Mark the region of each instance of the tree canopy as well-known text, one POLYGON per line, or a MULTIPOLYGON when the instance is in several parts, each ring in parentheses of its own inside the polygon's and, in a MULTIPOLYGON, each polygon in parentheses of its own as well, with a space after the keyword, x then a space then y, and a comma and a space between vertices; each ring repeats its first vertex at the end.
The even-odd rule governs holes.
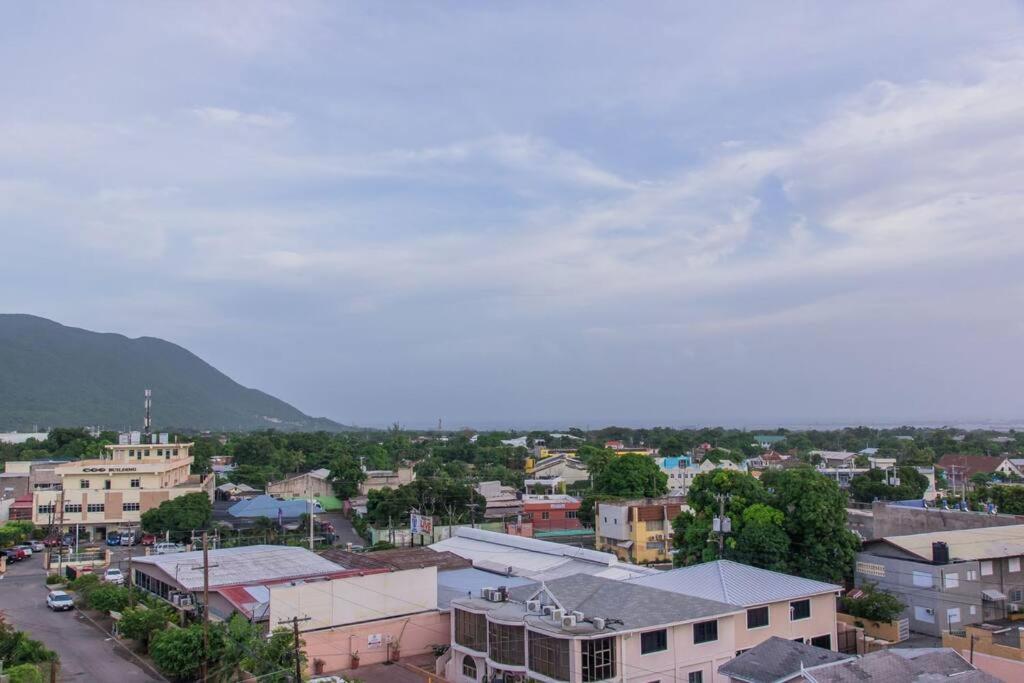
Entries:
POLYGON ((594 490, 600 495, 627 497, 657 497, 666 494, 668 490, 668 478, 653 459, 645 455, 627 454, 615 457, 594 477, 594 490))
POLYGON ((917 471, 915 467, 897 467, 899 485, 892 485, 886 480, 892 476, 882 469, 872 469, 851 479, 849 490, 851 495, 856 501, 867 503, 876 500, 901 500, 920 499, 928 487, 928 479, 917 471))
POLYGON ((170 532, 172 538, 179 540, 190 537, 192 530, 208 529, 212 521, 212 505, 206 493, 191 493, 163 502, 157 507, 143 513, 141 517, 141 525, 146 532, 156 534, 170 532))

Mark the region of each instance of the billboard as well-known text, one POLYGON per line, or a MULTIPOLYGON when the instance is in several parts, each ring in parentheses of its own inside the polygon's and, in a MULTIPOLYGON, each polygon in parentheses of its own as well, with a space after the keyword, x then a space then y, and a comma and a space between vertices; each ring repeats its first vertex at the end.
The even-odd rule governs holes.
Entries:
POLYGON ((427 515, 414 514, 410 514, 410 525, 411 533, 416 534, 423 534, 432 535, 433 531, 433 520, 431 516, 427 515))

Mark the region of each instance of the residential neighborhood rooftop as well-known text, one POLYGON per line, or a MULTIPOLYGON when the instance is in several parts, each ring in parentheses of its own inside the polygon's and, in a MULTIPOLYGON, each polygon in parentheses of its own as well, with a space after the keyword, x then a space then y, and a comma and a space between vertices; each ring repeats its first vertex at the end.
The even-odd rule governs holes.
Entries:
POLYGON ((959 683, 1001 683, 1001 679, 977 669, 954 650, 946 648, 921 648, 911 649, 896 648, 873 652, 858 658, 816 668, 805 673, 805 677, 813 683, 863 683, 871 681, 890 683, 936 683, 940 681, 955 681, 959 683))
POLYGON ((1008 525, 996 527, 941 531, 898 536, 888 536, 874 542, 887 544, 928 561, 932 560, 932 543, 941 541, 947 543, 950 560, 970 560, 1024 555, 1024 525, 1008 525))
POLYGON ((748 650, 720 667, 717 671, 733 680, 745 683, 779 683, 791 680, 795 674, 804 669, 822 665, 836 663, 850 659, 851 655, 841 653, 774 636, 762 643, 748 650))

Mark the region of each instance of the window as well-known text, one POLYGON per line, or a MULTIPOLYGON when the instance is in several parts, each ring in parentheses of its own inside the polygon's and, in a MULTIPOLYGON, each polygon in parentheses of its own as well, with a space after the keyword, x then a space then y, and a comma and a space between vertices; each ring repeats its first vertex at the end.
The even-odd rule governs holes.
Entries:
POLYGON ((810 643, 812 646, 831 650, 831 634, 826 634, 820 636, 812 637, 810 643))
POLYGON ((805 599, 806 600, 795 601, 790 603, 790 613, 791 621, 795 621, 810 618, 811 613, 810 608, 810 601, 805 599))
POLYGON ((80 480, 80 489, 86 489, 90 488, 90 480, 85 479, 81 479, 83 480, 80 480))
POLYGON ((929 588, 933 587, 933 575, 929 572, 913 571, 912 578, 912 582, 914 587, 925 587, 929 588))
POLYGON ((747 610, 747 628, 752 629, 765 627, 769 625, 769 608, 766 606, 747 610))
POLYGON ((615 658, 615 639, 610 637, 581 641, 582 677, 583 683, 590 683, 596 681, 600 681, 614 677, 616 669, 615 658))
POLYGON ((641 633, 641 654, 648 654, 667 650, 667 629, 661 629, 659 630, 641 633))
POLYGON ((176 457, 178 454, 178 449, 176 448, 174 449, 173 450, 173 455, 176 457))
POLYGON ((81 504, 72 504, 68 503, 70 504, 65 504, 64 509, 64 513, 79 513, 83 510, 81 504))
POLYGON ((136 502, 137 503, 123 503, 122 508, 122 512, 135 512, 140 510, 140 504, 136 502))
POLYGON ((455 640, 459 644, 479 652, 485 652, 487 647, 487 630, 486 617, 481 614, 476 614, 457 609, 455 609, 455 640))
POLYGON ((947 623, 951 625, 960 622, 960 608, 947 608, 947 623))
POLYGON ((576 519, 578 514, 578 511, 574 510, 570 510, 566 511, 565 516, 568 519, 576 519))
POLYGON ((717 641, 718 637, 718 623, 716 619, 711 621, 700 622, 693 624, 693 640, 694 644, 699 644, 708 642, 717 641))
POLYGON ((525 664, 524 638, 525 634, 524 627, 490 623, 487 625, 488 635, 488 657, 496 663, 520 666, 525 664))
POLYGON ((688 672, 687 683, 703 683, 703 672, 701 671, 688 672))
POLYGON ((1011 600, 1014 602, 1022 602, 1022 595, 1024 595, 1024 591, 1018 590, 1012 590, 1011 593, 1011 600))
POLYGON ((104 489, 111 489, 111 480, 105 480, 104 485, 104 489))
POLYGON ((87 512, 92 513, 100 512, 104 512, 104 508, 105 508, 104 504, 87 504, 87 512))
POLYGON ((463 659, 462 670, 463 675, 471 678, 476 679, 477 673, 476 663, 470 655, 465 655, 463 659))
POLYGON ((645 544, 647 550, 664 550, 665 546, 665 541, 649 541, 645 544))
POLYGON ((541 516, 542 520, 546 520, 550 518, 550 513, 547 511, 542 511, 541 516))
POLYGON ((959 587, 959 578, 958 573, 952 572, 948 572, 943 575, 943 583, 944 589, 954 589, 959 587))
POLYGON ((37 507, 38 514, 51 514, 55 512, 56 508, 55 504, 44 504, 37 507))
POLYGON ((570 640, 557 638, 530 631, 528 635, 529 665, 530 670, 556 680, 565 681, 570 680, 570 640))
POLYGON ((993 574, 993 563, 991 560, 981 561, 980 565, 981 575, 984 576, 989 576, 993 574))
POLYGON ((969 609, 970 613, 972 616, 976 615, 976 607, 975 605, 971 605, 969 609))
POLYGON ((966 580, 971 581, 978 581, 978 574, 977 570, 970 569, 966 571, 966 580))
MULTIPOLYGON (((136 454, 134 449, 129 449, 128 452, 129 457, 131 457, 136 454)), ((141 456, 141 453, 140 454, 141 456)))
POLYGON ((1021 569, 1021 558, 1017 557, 1013 557, 1008 559, 1008 572, 1019 572, 1021 569))
POLYGON ((130 487, 133 488, 140 488, 140 480, 138 479, 133 479, 131 480, 130 481, 130 487))

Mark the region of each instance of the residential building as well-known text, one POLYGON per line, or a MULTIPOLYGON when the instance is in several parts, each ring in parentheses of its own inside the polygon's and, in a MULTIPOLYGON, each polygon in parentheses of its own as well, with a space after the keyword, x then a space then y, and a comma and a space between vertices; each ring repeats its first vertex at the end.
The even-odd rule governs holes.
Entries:
POLYGON ((622 681, 626 683, 648 683, 654 680, 676 680, 691 683, 711 683, 718 666, 734 656, 733 621, 741 612, 730 605, 594 576, 577 575, 516 587, 484 589, 478 596, 451 600, 451 648, 443 660, 445 679, 458 683, 498 680, 581 683, 593 681, 622 681))
POLYGON ((999 474, 1021 476, 1021 471, 1009 459, 999 456, 953 454, 944 454, 936 464, 936 467, 944 471, 950 487, 953 491, 962 490, 973 488, 971 478, 977 474, 999 474))
POLYGON ((564 494, 548 494, 538 495, 524 494, 522 498, 523 514, 523 520, 531 524, 533 531, 573 530, 582 528, 578 515, 580 507, 580 499, 564 494))
POLYGON ((334 492, 332 487, 330 471, 326 468, 320 468, 305 473, 293 475, 282 480, 267 483, 266 489, 267 494, 281 498, 304 498, 324 496, 332 496, 334 492))
POLYGON ((105 446, 106 452, 102 458, 71 461, 57 464, 53 468, 53 474, 59 481, 59 488, 33 490, 34 523, 41 526, 56 525, 65 529, 76 525, 91 539, 104 538, 108 531, 127 525, 138 525, 142 514, 168 500, 191 493, 204 493, 213 499, 215 475, 200 476, 191 474, 191 443, 167 443, 123 443, 105 446))
POLYGON ((61 482, 54 469, 60 465, 71 461, 67 459, 43 459, 28 461, 6 461, 4 472, 0 473, 0 499, 25 496, 37 490, 60 490, 61 482))
POLYGON ((672 557, 672 521, 685 506, 682 498, 662 498, 641 500, 598 502, 595 511, 595 548, 613 553, 624 561, 643 564, 670 562, 672 557))
POLYGON ((864 543, 855 566, 855 582, 858 587, 871 583, 899 597, 907 606, 903 616, 909 619, 910 630, 939 637, 943 631, 988 620, 1005 618, 1009 612, 1019 612, 1024 606, 1024 524, 983 529, 971 529, 886 537, 864 543))
POLYGON ((955 650, 965 657, 970 657, 972 662, 980 669, 1005 681, 1024 681, 1024 645, 1021 628, 1022 622, 1007 620, 992 620, 977 624, 966 625, 961 629, 944 631, 942 635, 942 646, 955 650))
POLYGON ((694 477, 701 472, 700 467, 694 464, 690 456, 657 457, 655 461, 662 472, 666 474, 669 493, 674 496, 685 496, 688 491, 694 477))
POLYGON ((779 638, 772 638, 719 667, 718 672, 730 683, 869 683, 940 683, 944 681, 959 683, 997 683, 1001 680, 977 668, 952 649, 943 648, 890 649, 871 652, 860 657, 832 652, 779 638))
MULTIPOLYGON (((267 621, 270 609, 270 586, 301 581, 319 580, 386 570, 348 569, 300 547, 264 545, 208 550, 208 582, 210 594, 210 614, 225 620, 237 612, 253 622, 267 621)), ((132 581, 135 586, 165 601, 179 609, 187 610, 202 602, 204 583, 203 551, 134 557, 132 565, 132 581)))
POLYGON ((590 475, 585 464, 576 457, 569 455, 558 455, 540 460, 535 463, 528 459, 527 474, 534 479, 548 480, 558 478, 567 486, 580 481, 587 481, 590 475))
POLYGON ((734 639, 738 653, 754 647, 772 636, 804 642, 828 650, 837 649, 836 599, 843 587, 836 585, 771 571, 727 560, 719 560, 680 568, 633 579, 631 583, 728 604, 745 612, 745 618, 735 620, 736 631, 734 639))
POLYGON ((819 456, 821 466, 828 468, 833 467, 840 467, 854 466, 854 462, 858 454, 853 452, 845 451, 813 450, 808 453, 813 458, 819 456))
POLYGON ((523 505, 521 498, 523 494, 513 487, 504 485, 499 481, 487 481, 478 483, 475 489, 478 494, 485 498, 486 504, 484 515, 484 519, 502 519, 522 513, 523 505))
POLYGON ((613 554, 548 541, 465 527, 456 527, 452 536, 427 546, 429 550, 440 552, 450 552, 471 561, 474 567, 506 576, 523 577, 541 581, 577 574, 589 574, 617 580, 624 580, 657 572, 656 569, 625 563, 613 554))
POLYGON ((319 501, 298 498, 283 500, 264 494, 241 500, 230 507, 227 511, 231 518, 252 520, 264 517, 278 522, 293 521, 308 513, 312 510, 313 514, 323 513, 323 509, 319 501))
POLYGON ((359 486, 359 495, 366 496, 370 490, 389 489, 395 489, 400 486, 408 484, 415 480, 415 473, 412 466, 400 466, 394 470, 365 470, 366 478, 359 486))
POLYGON ((1024 524, 1024 515, 992 514, 974 511, 921 506, 917 500, 912 508, 907 501, 875 501, 868 513, 869 519, 865 525, 867 531, 861 536, 871 539, 931 532, 997 527, 1024 524))
POLYGON ((241 499, 254 497, 260 493, 258 490, 244 483, 233 483, 227 482, 216 487, 215 492, 216 497, 221 500, 236 501, 241 499))
POLYGON ((604 448, 612 450, 618 455, 631 454, 636 454, 650 456, 654 456, 658 454, 658 449, 643 446, 635 447, 626 446, 622 441, 615 440, 605 442, 604 448))

